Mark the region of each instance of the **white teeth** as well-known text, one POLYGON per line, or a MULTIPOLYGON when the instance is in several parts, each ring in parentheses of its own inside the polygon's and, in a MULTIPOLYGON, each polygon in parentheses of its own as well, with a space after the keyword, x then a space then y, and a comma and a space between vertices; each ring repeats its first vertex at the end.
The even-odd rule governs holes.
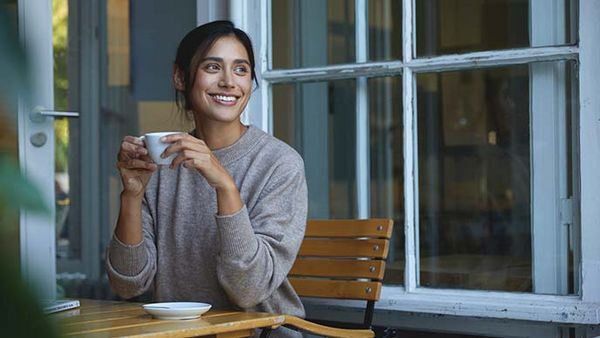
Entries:
POLYGON ((236 97, 234 96, 215 95, 213 95, 217 100, 221 101, 232 102, 236 100, 236 97))

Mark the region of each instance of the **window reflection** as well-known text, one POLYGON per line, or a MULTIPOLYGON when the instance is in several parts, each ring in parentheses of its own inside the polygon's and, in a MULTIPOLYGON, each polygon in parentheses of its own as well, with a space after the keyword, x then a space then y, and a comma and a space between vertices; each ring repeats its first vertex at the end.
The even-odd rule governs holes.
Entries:
POLYGON ((529 211, 530 198, 528 70, 526 65, 506 68, 418 75, 418 81, 420 224, 420 283, 424 286, 531 291, 531 239, 529 211), (495 278, 489 278, 494 274, 501 274, 495 278))
MULTIPOLYGON (((543 248, 533 248, 532 190, 532 122, 530 112, 531 100, 546 100, 541 97, 534 98, 530 91, 533 71, 529 64, 491 69, 458 71, 417 75, 418 100, 419 188, 419 205, 420 285, 431 287, 535 292, 534 273, 546 273, 543 269, 534 270, 532 252, 544 255, 543 248)), ((555 257, 538 257, 537 263, 554 264, 555 257)), ((568 83, 556 83, 564 89, 561 94, 567 97, 571 87, 568 83)), ((569 276, 571 285, 574 274, 571 261, 567 271, 559 272, 569 276)), ((567 106, 558 108, 566 111, 566 121, 570 120, 570 104, 566 98, 567 106)), ((544 231, 556 231, 548 224, 543 226, 544 231)), ((553 112, 546 112, 542 118, 552 118, 553 112)), ((563 64, 557 64, 556 69, 565 69, 563 64)), ((568 122, 560 128, 571 128, 568 122)), ((573 248, 569 248, 569 255, 573 256, 573 248)), ((563 293, 556 290, 549 293, 563 293)), ((564 98, 555 102, 565 102, 564 98)))
POLYGON ((368 79, 369 114, 369 132, 370 140, 369 144, 370 158, 370 206, 371 217, 394 218, 395 225, 386 267, 385 282, 389 284, 404 284, 404 179, 402 107, 402 77, 382 77, 368 79))
POLYGON ((375 61, 398 60, 402 60, 402 2, 394 0, 368 0, 368 11, 369 37, 368 41, 369 55, 369 60, 375 61))
POLYGON ((293 68, 317 66, 342 63, 350 63, 355 61, 355 13, 354 0, 279 0, 272 2, 272 62, 273 68, 293 68))
POLYGON ((273 86, 273 115, 274 135, 287 142, 297 150, 304 159, 309 193, 309 218, 357 218, 357 206, 355 160, 356 153, 355 116, 356 109, 354 80, 341 80, 337 81, 273 86))
POLYGON ((575 43, 577 34, 576 23, 577 1, 565 0, 551 0, 539 2, 533 2, 526 0, 420 0, 416 2, 416 35, 418 56, 428 56, 489 50, 569 44, 575 43))

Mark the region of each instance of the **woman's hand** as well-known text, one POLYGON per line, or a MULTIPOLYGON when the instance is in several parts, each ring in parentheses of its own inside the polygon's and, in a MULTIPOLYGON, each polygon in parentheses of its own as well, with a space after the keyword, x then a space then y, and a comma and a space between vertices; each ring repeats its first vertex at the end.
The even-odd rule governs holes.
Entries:
POLYGON ((217 199, 218 214, 223 215, 230 215, 240 210, 243 206, 239 191, 233 179, 228 172, 214 155, 205 142, 188 134, 176 134, 164 136, 160 141, 171 144, 162 155, 163 158, 175 153, 179 153, 171 163, 171 169, 181 164, 185 167, 196 169, 216 191, 217 199))
POLYGON ((119 169, 123 185, 123 194, 132 197, 141 197, 145 190, 147 184, 153 172, 157 170, 157 165, 152 162, 142 140, 132 136, 126 136, 123 140, 118 155, 117 168, 119 169))
POLYGON ((235 184, 229 173, 221 164, 203 140, 198 139, 186 133, 175 134, 164 136, 160 141, 171 144, 163 153, 161 157, 165 158, 172 154, 177 153, 177 155, 171 163, 170 168, 174 168, 180 164, 187 168, 195 169, 204 176, 209 184, 218 191, 235 188, 235 184))

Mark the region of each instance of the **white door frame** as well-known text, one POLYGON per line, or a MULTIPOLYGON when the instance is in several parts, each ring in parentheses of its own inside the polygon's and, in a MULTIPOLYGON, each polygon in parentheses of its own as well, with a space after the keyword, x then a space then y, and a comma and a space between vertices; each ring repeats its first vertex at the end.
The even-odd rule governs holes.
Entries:
POLYGON ((40 297, 53 299, 56 295, 55 233, 54 184, 54 138, 53 117, 32 119, 31 114, 37 106, 52 110, 54 106, 53 78, 52 13, 51 1, 35 0, 18 0, 18 20, 19 36, 29 61, 30 81, 30 94, 20 93, 18 111, 19 158, 22 174, 38 188, 49 212, 45 214, 24 210, 20 212, 20 250, 22 275, 26 282, 38 290, 40 297), (39 140, 38 146, 32 145, 32 138, 39 140))

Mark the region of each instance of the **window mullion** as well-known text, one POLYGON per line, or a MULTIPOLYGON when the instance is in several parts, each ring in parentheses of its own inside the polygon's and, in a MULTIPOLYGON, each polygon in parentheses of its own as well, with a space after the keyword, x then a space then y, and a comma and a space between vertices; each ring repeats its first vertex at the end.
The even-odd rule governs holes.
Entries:
POLYGON ((582 279, 581 294, 584 302, 600 302, 600 247, 597 243, 600 236, 600 228, 599 224, 600 216, 600 193, 600 178, 597 169, 600 164, 600 141, 599 117, 600 107, 600 96, 597 95, 600 84, 600 66, 598 62, 600 58, 600 46, 597 42, 600 35, 600 27, 597 23, 597 19, 600 15, 600 1, 581 1, 579 25, 580 29, 580 68, 579 72, 580 80, 580 120, 579 124, 580 132, 579 145, 580 149, 581 215, 581 275, 582 279))
MULTIPOLYGON (((264 18, 261 22, 260 26, 261 42, 259 51, 260 55, 260 60, 258 64, 260 68, 256 73, 263 74, 272 68, 272 39, 271 0, 261 0, 260 6, 261 17, 264 18)), ((260 95, 261 102, 260 104, 262 117, 263 125, 268 133, 273 133, 273 121, 272 98, 272 85, 261 76, 259 79, 261 97, 260 95)))
MULTIPOLYGON (((357 218, 365 218, 369 217, 370 211, 370 202, 369 184, 370 180, 369 165, 370 161, 369 156, 369 131, 367 81, 366 77, 360 77, 356 79, 356 170, 357 202, 357 218)), ((367 61, 368 36, 367 11, 367 0, 355 0, 355 19, 356 59, 357 63, 363 63, 367 61)))
MULTIPOLYGON (((532 182, 531 186, 532 196, 531 218, 532 224, 533 291, 537 293, 568 294, 568 241, 567 226, 560 221, 560 206, 561 198, 568 198, 566 190, 566 132, 565 121, 566 113, 565 92, 565 65, 556 63, 535 63, 530 65, 530 80, 531 134, 532 182)), ((560 1, 535 0, 530 2, 530 32, 532 45, 558 44, 565 33, 560 28, 566 24, 560 21, 564 16, 564 8, 560 1)))
MULTIPOLYGON (((406 292, 410 292, 415 290, 418 284, 418 232, 417 230, 418 224, 416 216, 418 208, 417 173, 417 152, 416 137, 417 131, 416 127, 414 97, 414 73, 410 67, 403 67, 403 81, 402 92, 403 96, 404 156, 404 194, 405 222, 404 226, 405 236, 405 279, 404 283, 406 292)), ((413 49, 414 41, 413 28, 413 0, 403 0, 402 37, 403 35, 403 62, 406 66, 411 63, 414 54, 413 49)))

